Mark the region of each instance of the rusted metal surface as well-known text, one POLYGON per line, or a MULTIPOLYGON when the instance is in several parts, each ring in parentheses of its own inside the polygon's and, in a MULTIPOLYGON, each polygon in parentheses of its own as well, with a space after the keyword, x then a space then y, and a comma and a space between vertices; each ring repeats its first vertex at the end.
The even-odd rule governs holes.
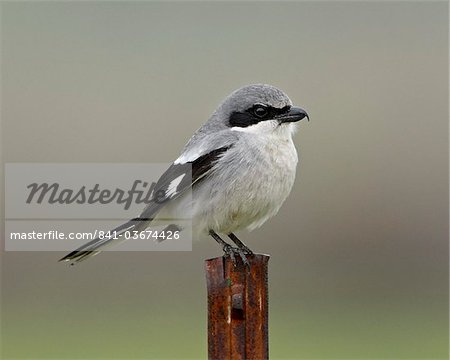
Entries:
POLYGON ((206 260, 205 264, 208 295, 208 358, 212 360, 236 359, 268 359, 268 289, 267 274, 269 255, 256 254, 247 256, 250 266, 250 270, 244 266, 241 259, 237 259, 236 268, 229 257, 222 257, 206 260))

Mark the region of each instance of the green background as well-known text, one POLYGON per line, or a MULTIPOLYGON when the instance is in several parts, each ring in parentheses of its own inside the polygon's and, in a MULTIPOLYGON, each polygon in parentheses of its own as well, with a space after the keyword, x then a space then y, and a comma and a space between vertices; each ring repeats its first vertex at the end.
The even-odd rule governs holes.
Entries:
MULTIPOLYGON (((292 194, 277 216, 255 232, 240 235, 256 252, 270 253, 270 353, 272 359, 448 359, 448 6, 446 2, 344 2, 224 3, 188 2, 1 2, 2 59, 2 157, 7 162, 168 162, 176 158, 191 133, 199 127, 227 94, 246 83, 268 82, 286 91, 296 105, 306 108, 312 121, 301 125, 295 140, 301 155, 298 175, 292 194)), ((206 294, 202 260, 221 254, 213 240, 195 243, 192 253, 107 252, 74 268, 57 262, 60 252, 2 253, 2 358, 117 359, 206 358, 206 294)))

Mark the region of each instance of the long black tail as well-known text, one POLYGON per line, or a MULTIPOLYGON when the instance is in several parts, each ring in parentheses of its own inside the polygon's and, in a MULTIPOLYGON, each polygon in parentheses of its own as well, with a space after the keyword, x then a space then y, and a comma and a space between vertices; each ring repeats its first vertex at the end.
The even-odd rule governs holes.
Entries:
POLYGON ((74 265, 91 257, 96 255, 100 252, 105 248, 116 244, 121 242, 125 240, 123 236, 126 231, 142 230, 143 224, 145 228, 145 226, 149 219, 135 218, 117 227, 110 231, 110 234, 115 234, 114 238, 110 237, 98 238, 94 239, 68 254, 58 261, 64 261, 71 262, 71 265, 74 265))

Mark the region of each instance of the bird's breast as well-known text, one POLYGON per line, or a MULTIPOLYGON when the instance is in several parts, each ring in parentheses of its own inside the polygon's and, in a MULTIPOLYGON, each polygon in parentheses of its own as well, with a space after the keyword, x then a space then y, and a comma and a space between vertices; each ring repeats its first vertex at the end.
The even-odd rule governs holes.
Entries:
POLYGON ((268 219, 275 215, 289 194, 294 182, 298 157, 293 143, 291 139, 284 141, 270 141, 252 142, 245 144, 247 146, 235 146, 233 151, 228 152, 216 166, 210 179, 210 188, 203 192, 201 197, 208 197, 208 201, 201 201, 209 205, 200 212, 201 221, 206 228, 211 228, 216 231, 224 233, 236 231, 243 229, 252 229, 260 226, 268 219))

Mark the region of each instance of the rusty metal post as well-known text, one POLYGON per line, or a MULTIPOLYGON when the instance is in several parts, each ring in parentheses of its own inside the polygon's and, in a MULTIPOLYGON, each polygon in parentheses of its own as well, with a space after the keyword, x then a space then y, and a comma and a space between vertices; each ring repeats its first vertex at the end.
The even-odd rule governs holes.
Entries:
POLYGON ((229 257, 222 257, 206 260, 205 265, 208 296, 208 358, 212 360, 239 359, 268 359, 268 284, 267 280, 269 255, 256 254, 247 257, 250 263, 250 269, 246 268, 239 258, 236 268, 229 257))

